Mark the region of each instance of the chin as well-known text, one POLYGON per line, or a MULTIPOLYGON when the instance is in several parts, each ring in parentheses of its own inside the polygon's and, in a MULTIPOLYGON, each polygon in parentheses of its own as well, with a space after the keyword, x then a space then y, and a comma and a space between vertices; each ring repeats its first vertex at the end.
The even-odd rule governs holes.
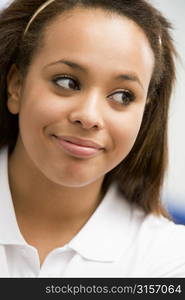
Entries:
POLYGON ((84 182, 80 181, 82 182, 76 181, 65 181, 67 182, 63 182, 59 183, 59 185, 64 187, 71 188, 82 188, 87 186, 93 183, 95 181, 84 181, 86 182, 82 181, 84 182))
POLYGON ((97 178, 90 179, 88 178, 80 178, 78 175, 78 177, 71 178, 73 177, 67 178, 61 178, 49 179, 58 185, 62 187, 77 188, 81 188, 91 184, 99 179, 97 178))
POLYGON ((52 183, 62 187, 80 188, 94 183, 98 181, 103 181, 104 176, 104 172, 102 172, 102 170, 98 172, 93 172, 93 170, 90 170, 86 168, 79 168, 81 167, 76 168, 72 168, 68 167, 62 168, 54 166, 54 168, 45 168, 41 170, 42 174, 52 183))

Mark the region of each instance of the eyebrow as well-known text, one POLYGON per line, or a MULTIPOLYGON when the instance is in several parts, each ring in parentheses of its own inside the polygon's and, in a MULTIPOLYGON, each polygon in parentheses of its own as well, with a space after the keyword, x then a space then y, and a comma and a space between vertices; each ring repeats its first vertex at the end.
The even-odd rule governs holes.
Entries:
MULTIPOLYGON (((52 66, 56 64, 64 64, 74 69, 84 72, 86 72, 86 68, 81 65, 78 64, 78 63, 67 60, 60 60, 49 64, 44 67, 47 67, 52 66)), ((116 80, 120 80, 129 81, 137 82, 141 87, 144 91, 144 88, 139 78, 136 74, 129 72, 128 73, 122 74, 119 75, 115 77, 116 80)))

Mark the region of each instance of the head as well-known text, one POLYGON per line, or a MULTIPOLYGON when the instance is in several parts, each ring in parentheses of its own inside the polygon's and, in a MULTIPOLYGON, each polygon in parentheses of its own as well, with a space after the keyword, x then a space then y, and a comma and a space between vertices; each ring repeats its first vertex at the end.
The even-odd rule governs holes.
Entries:
MULTIPOLYGON (((17 145, 23 146, 37 166, 41 163, 46 175, 53 172, 43 159, 49 160, 51 148, 59 136, 76 136, 98 141, 102 149, 96 151, 87 159, 77 156, 65 161, 65 170, 73 180, 67 185, 76 186, 87 184, 101 176, 104 178, 102 189, 104 194, 112 181, 117 181, 121 191, 128 200, 134 202, 143 207, 146 212, 161 213, 160 192, 166 167, 167 155, 167 120, 169 103, 174 79, 174 67, 173 56, 175 52, 169 33, 170 25, 162 15, 145 1, 139 0, 130 1, 124 0, 74 0, 60 1, 16 0, 1 14, 0 23, 1 56, 0 69, 1 73, 0 82, 1 97, 0 106, 0 147, 8 145, 12 153, 17 145), (78 166, 86 164, 88 160, 90 175, 86 177, 78 166), (68 77, 62 78, 61 73, 72 74, 72 78, 68 77), (77 181, 77 177, 84 178, 83 182, 77 181), (74 162, 76 166, 76 178, 74 174, 74 162), (60 60, 64 62, 55 64, 52 63, 60 60)), ((59 158, 58 148, 52 152, 54 156, 59 158)), ((56 183, 60 176, 53 173, 56 183)), ((58 169, 56 165, 52 169, 58 169)))

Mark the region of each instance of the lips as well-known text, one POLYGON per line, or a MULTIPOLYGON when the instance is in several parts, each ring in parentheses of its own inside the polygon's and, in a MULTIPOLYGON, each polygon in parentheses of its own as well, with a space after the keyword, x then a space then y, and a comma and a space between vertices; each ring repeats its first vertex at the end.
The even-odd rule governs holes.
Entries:
POLYGON ((53 135, 59 146, 63 148, 63 150, 69 154, 77 157, 84 158, 92 157, 98 154, 104 150, 104 147, 98 143, 91 140, 83 139, 75 137, 69 136, 61 136, 53 135))
POLYGON ((103 149, 103 147, 99 144, 93 141, 79 138, 67 136, 56 136, 58 139, 66 141, 80 146, 88 147, 98 149, 103 149))

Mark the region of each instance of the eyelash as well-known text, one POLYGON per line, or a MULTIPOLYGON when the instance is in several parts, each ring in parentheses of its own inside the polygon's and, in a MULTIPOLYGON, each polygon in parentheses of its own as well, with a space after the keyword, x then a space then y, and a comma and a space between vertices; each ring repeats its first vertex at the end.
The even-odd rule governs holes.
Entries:
MULTIPOLYGON (((121 91, 117 91, 113 93, 108 97, 110 97, 117 94, 122 93, 123 95, 123 92, 126 96, 125 102, 121 103, 117 102, 122 105, 127 106, 136 99, 135 95, 132 91, 128 90, 119 90, 121 91)), ((66 88, 61 86, 56 82, 62 79, 69 79, 73 81, 78 87, 79 88, 73 90, 80 90, 80 85, 79 81, 75 78, 71 76, 67 75, 61 75, 56 77, 52 80, 56 86, 65 90, 69 90, 66 88)))
MULTIPOLYGON (((57 83, 58 80, 65 79, 71 79, 74 83, 75 81, 75 85, 76 83, 80 88, 80 84, 79 81, 75 78, 71 76, 67 75, 60 75, 62 76, 57 76, 52 80, 57 87, 64 89, 67 89, 63 87, 58 84, 57 83)), ((77 90, 76 88, 75 90, 77 90)))

